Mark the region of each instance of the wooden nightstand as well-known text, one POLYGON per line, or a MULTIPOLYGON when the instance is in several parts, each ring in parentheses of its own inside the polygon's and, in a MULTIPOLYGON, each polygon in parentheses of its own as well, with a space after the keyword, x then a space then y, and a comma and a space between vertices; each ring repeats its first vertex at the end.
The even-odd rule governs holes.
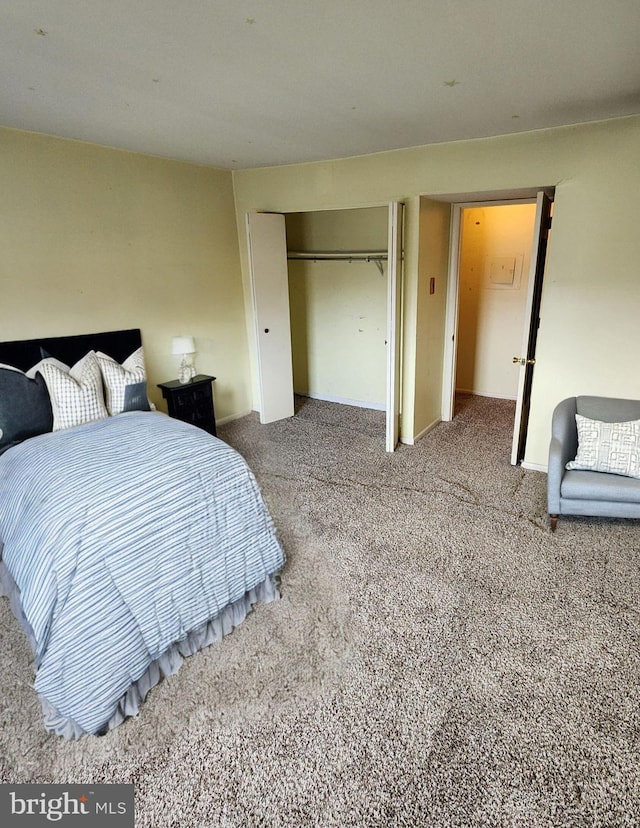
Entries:
POLYGON ((215 414, 212 387, 215 377, 206 375, 197 375, 189 382, 184 384, 175 379, 158 385, 162 392, 163 398, 167 400, 168 412, 171 417, 193 424, 216 436, 215 414))

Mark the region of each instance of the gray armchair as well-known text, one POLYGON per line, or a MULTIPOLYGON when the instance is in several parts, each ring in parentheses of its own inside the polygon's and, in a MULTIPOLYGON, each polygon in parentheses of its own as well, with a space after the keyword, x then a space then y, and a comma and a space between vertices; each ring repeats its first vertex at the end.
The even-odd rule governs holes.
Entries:
POLYGON ((576 457, 578 443, 575 413, 580 414, 590 419, 606 422, 622 422, 640 419, 640 401, 590 396, 580 396, 566 399, 559 403, 554 411, 552 419, 552 435, 549 452, 548 475, 548 510, 553 532, 556 528, 559 515, 575 515, 632 518, 640 518, 640 479, 614 474, 582 470, 566 470, 565 464, 576 457))

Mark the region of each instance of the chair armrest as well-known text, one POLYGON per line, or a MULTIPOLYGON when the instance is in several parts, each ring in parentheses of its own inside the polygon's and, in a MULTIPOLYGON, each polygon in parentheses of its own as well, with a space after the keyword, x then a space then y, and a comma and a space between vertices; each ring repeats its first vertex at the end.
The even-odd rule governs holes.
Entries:
POLYGON ((578 444, 575 418, 576 410, 576 398, 572 397, 564 400, 556 406, 552 418, 552 433, 549 451, 547 488, 548 498, 548 510, 550 514, 560 514, 560 487, 566 463, 570 460, 575 458, 578 444))

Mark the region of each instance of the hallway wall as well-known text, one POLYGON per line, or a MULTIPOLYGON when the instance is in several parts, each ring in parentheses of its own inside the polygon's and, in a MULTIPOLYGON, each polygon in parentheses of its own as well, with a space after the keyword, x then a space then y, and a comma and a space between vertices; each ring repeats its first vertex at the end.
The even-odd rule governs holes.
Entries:
POLYGON ((459 271, 458 343, 456 373, 456 389, 484 396, 516 399, 520 367, 513 363, 513 356, 519 356, 525 325, 525 312, 536 204, 515 204, 489 207, 463 208, 461 219, 461 247, 459 271))

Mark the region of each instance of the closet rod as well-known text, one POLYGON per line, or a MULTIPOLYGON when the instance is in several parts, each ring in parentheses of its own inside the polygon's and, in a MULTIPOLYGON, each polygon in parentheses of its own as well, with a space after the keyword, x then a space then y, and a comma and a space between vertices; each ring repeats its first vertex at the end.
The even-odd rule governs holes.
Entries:
POLYGON ((388 255, 386 250, 371 250, 367 251, 360 250, 356 251, 288 251, 287 258, 291 260, 304 260, 316 262, 321 261, 358 261, 371 262, 375 264, 381 275, 384 275, 382 262, 387 261, 388 255))
POLYGON ((383 260, 387 260, 387 250, 375 250, 337 251, 288 251, 287 255, 288 259, 320 260, 361 260, 366 261, 383 260))

